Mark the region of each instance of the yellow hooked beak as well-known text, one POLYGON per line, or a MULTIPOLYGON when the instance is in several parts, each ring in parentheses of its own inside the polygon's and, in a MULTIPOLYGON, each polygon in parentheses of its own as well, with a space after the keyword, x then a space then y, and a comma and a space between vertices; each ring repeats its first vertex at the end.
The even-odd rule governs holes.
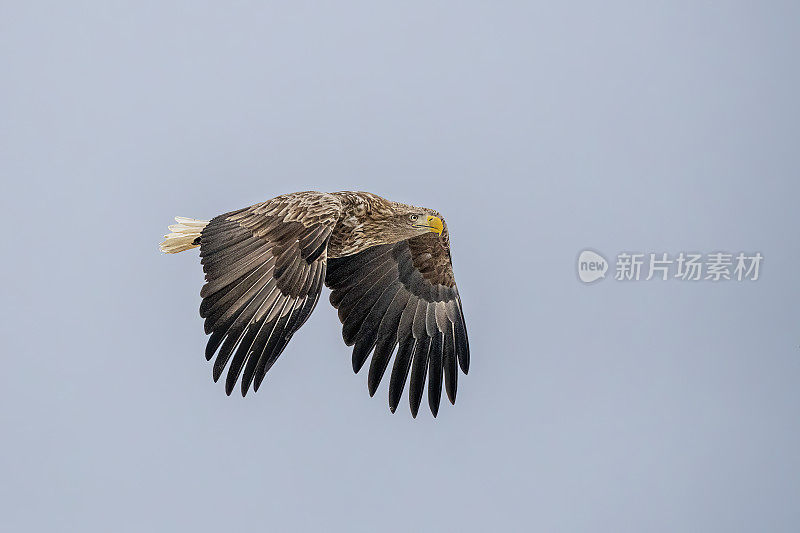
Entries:
POLYGON ((429 215, 427 218, 427 222, 431 232, 434 232, 438 234, 441 234, 443 230, 443 225, 442 220, 438 217, 429 215))

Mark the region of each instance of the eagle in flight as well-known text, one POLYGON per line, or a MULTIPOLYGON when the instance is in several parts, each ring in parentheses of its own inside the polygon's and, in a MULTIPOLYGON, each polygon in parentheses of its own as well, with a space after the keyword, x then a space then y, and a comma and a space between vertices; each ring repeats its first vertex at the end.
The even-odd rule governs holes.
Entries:
POLYGON ((394 202, 367 192, 326 193, 311 191, 288 194, 205 221, 177 217, 160 249, 173 254, 199 246, 206 282, 202 288, 200 312, 209 338, 205 352, 207 361, 215 357, 212 377, 216 383, 227 367, 225 391, 229 396, 239 380, 243 397, 252 385, 255 392, 292 337, 309 317, 319 298, 324 283, 331 289, 330 302, 338 311, 344 343, 353 347, 352 364, 357 374, 372 353, 368 376, 369 395, 375 393, 395 352, 389 384, 389 408, 395 412, 408 379, 411 416, 417 416, 427 378, 428 403, 434 418, 438 412, 443 384, 450 402, 455 404, 459 366, 466 375, 469 367, 469 346, 461 302, 453 275, 447 226, 438 211, 394 202))

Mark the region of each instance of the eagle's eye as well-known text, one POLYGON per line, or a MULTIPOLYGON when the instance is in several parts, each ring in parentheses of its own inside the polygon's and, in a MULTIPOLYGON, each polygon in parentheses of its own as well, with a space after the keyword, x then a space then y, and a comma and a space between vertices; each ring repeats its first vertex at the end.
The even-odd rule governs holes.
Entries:
POLYGON ((418 218, 419 217, 415 214, 411 214, 410 217, 410 219, 412 222, 417 220, 418 218))

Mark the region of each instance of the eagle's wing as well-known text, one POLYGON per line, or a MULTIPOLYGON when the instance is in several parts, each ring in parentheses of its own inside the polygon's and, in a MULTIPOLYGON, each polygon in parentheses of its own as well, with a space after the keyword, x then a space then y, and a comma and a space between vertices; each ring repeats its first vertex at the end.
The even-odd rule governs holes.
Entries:
POLYGON ((417 416, 427 373, 428 379, 428 402, 434 417, 438 413, 443 377, 448 398, 455 403, 458 371, 457 362, 466 375, 469 365, 469 351, 467 335, 460 299, 452 270, 446 225, 441 236, 430 233, 393 244, 375 246, 352 256, 330 259, 325 282, 332 290, 330 301, 336 307, 343 326, 343 339, 348 346, 355 344, 352 357, 354 370, 358 372, 374 349, 369 371, 368 384, 370 395, 374 395, 394 350, 398 346, 391 374, 389 389, 389 405, 393 413, 400 399, 410 370, 409 398, 412 415, 417 416))
POLYGON ((226 394, 231 393, 240 374, 242 395, 246 394, 252 382, 255 391, 293 335, 309 317, 318 300, 325 277, 328 242, 341 208, 339 200, 332 195, 314 192, 305 192, 280 196, 266 202, 216 217, 203 229, 200 239, 200 253, 207 282, 201 290, 202 302, 199 313, 205 318, 205 331, 211 334, 206 350, 206 356, 209 360, 217 353, 213 371, 214 381, 218 380, 230 359, 226 383, 226 394))

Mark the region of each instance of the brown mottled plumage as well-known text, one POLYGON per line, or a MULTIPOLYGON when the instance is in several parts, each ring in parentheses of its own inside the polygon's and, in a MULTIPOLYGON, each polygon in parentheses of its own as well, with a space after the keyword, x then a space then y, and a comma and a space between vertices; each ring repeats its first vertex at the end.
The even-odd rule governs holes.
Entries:
POLYGON ((373 396, 395 352, 389 387, 389 406, 394 413, 407 381, 412 415, 417 414, 427 376, 428 403, 435 417, 438 412, 443 381, 450 403, 455 403, 459 365, 466 375, 469 364, 469 348, 461 303, 453 276, 447 227, 437 211, 390 201, 368 192, 323 193, 311 191, 283 195, 250 207, 217 216, 209 222, 179 218, 160 248, 169 254, 199 246, 206 279, 200 310, 209 339, 205 353, 208 360, 216 355, 213 376, 217 382, 227 366, 226 391, 229 395, 239 379, 243 396, 252 384, 255 391, 291 338, 313 312, 324 282, 331 290, 330 302, 339 312, 345 344, 353 347, 353 369, 358 372, 372 353, 368 379, 369 394, 373 396))

